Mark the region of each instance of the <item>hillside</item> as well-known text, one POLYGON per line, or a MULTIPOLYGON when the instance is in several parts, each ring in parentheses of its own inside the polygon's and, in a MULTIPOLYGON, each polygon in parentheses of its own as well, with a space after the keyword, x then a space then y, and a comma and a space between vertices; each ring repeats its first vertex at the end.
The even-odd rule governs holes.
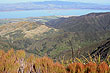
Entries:
MULTIPOLYGON (((64 56, 67 58, 71 58, 71 52, 73 48, 74 56, 75 57, 79 57, 79 53, 81 55, 87 55, 87 53, 92 51, 96 48, 102 44, 100 43, 109 38, 110 38, 110 26, 109 28, 110 22, 110 14, 109 12, 107 13, 91 13, 86 15, 80 16, 75 16, 66 18, 54 19, 49 21, 44 24, 40 22, 33 21, 20 21, 14 22, 3 24, 0 27, 0 32, 1 38, 0 42, 3 44, 0 44, 0 49, 4 49, 4 47, 6 51, 11 48, 14 48, 15 50, 19 49, 23 49, 28 53, 32 53, 37 55, 40 56, 48 55, 50 57, 56 59, 56 58, 58 59, 64 56)), ((29 19, 31 20, 31 18, 29 19)))
POLYGON ((61 16, 44 16, 40 17, 33 17, 23 18, 19 18, 7 19, 0 19, 0 25, 7 24, 8 23, 19 22, 23 21, 34 22, 39 22, 44 23, 49 21, 55 19, 61 18, 61 16))
POLYGON ((103 5, 99 4, 87 3, 74 2, 64 1, 45 1, 43 2, 33 2, 21 3, 7 4, 0 4, 0 11, 14 11, 29 10, 40 10, 55 9, 89 9, 104 10, 109 10, 109 8, 110 10, 109 5, 103 5))
MULTIPOLYGON (((86 53, 93 51, 93 50, 91 49, 96 48, 102 44, 98 44, 102 41, 105 40, 110 37, 110 13, 108 12, 106 13, 92 13, 85 15, 74 17, 75 16, 67 18, 62 18, 54 20, 52 20, 46 23, 46 25, 53 27, 57 29, 60 29, 65 31, 66 32, 75 32, 77 34, 77 38, 80 43, 80 45, 81 46, 80 49, 78 49, 82 51, 81 55, 82 54, 84 54, 85 52, 86 49, 86 51, 86 53), (86 46, 84 47, 85 46, 82 47, 81 45, 82 45, 81 43, 83 43, 84 46, 84 44, 86 41, 86 46), (88 41, 89 45, 87 47, 87 43, 88 41), (92 43, 91 45, 89 44, 92 43), (82 48, 84 48, 86 48, 84 49, 82 48), (97 44, 99 45, 96 45, 97 44)), ((71 53, 71 49, 70 51, 69 50, 65 52, 62 52, 63 54, 67 52, 68 52, 70 53, 68 53, 65 55, 69 55, 67 54, 72 55, 70 54, 71 53)), ((73 39, 76 40, 76 37, 73 39)), ((72 41, 73 43, 73 40, 72 41)))
POLYGON ((89 38, 89 39, 92 38, 93 40, 97 40, 97 38, 101 39, 102 38, 101 36, 109 37, 109 32, 110 34, 109 30, 110 32, 110 14, 109 12, 107 13, 91 13, 86 15, 74 17, 65 18, 55 19, 57 20, 52 20, 46 23, 48 25, 58 29, 63 29, 64 31, 71 32, 76 32, 80 34, 78 35, 83 35, 86 39, 89 38), (104 36, 103 34, 104 32, 104 36), (95 38, 94 36, 95 34, 95 38))
POLYGON ((64 31, 76 32, 81 31, 79 32, 83 31, 81 32, 89 31, 93 31, 91 30, 96 31, 105 31, 110 30, 110 24, 109 26, 110 22, 110 13, 109 12, 107 13, 91 13, 86 15, 74 17, 66 18, 62 18, 54 20, 49 21, 47 24, 48 25, 52 26, 56 28, 61 29, 59 28, 66 30, 64 31))
POLYGON ((36 35, 42 35, 42 34, 51 30, 55 31, 53 30, 57 31, 53 28, 50 28, 45 25, 38 22, 31 22, 21 21, 23 22, 18 22, 5 24, 1 26, 0 27, 0 35, 3 36, 7 37, 8 38, 18 38, 23 37, 24 39, 24 37, 28 38, 32 38, 36 35))

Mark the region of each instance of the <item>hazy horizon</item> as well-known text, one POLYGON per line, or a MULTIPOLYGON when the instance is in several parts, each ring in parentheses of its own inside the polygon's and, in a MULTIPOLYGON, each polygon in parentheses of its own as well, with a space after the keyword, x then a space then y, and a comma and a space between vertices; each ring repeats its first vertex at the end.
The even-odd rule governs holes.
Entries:
POLYGON ((87 0, 81 1, 83 0, 4 0, 0 1, 0 3, 14 3, 27 2, 36 2, 49 1, 66 1, 70 2, 68 1, 73 2, 78 2, 91 3, 104 4, 110 4, 110 2, 107 1, 109 0, 102 0, 98 1, 96 0, 87 0))

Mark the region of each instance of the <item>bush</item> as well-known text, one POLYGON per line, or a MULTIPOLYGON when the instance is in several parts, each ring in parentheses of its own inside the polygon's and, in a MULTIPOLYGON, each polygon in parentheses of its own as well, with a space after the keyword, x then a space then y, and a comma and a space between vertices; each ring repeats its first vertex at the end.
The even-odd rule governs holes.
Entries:
POLYGON ((64 65, 59 63, 60 62, 53 62, 53 60, 45 56, 46 57, 38 58, 33 55, 29 56, 30 57, 25 57, 25 51, 21 50, 17 50, 16 52, 12 49, 7 52, 2 51, 4 50, 0 50, 0 73, 110 73, 110 69, 108 64, 104 61, 97 64, 97 62, 93 62, 91 61, 85 64, 81 62, 77 62, 71 63, 65 66, 64 65))

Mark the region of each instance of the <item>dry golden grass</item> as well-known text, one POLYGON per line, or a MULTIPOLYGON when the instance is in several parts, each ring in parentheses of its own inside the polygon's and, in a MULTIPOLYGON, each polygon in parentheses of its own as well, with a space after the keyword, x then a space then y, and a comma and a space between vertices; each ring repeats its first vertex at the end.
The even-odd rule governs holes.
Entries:
POLYGON ((0 73, 110 73, 110 68, 108 63, 104 61, 99 63, 93 62, 92 60, 85 64, 81 62, 75 62, 68 64, 65 66, 64 65, 59 63, 60 62, 53 62, 53 60, 45 56, 41 58, 38 58, 33 55, 30 56, 26 58, 25 55, 25 51, 21 50, 16 51, 16 52, 12 49, 7 52, 2 51, 4 50, 0 50, 0 73))

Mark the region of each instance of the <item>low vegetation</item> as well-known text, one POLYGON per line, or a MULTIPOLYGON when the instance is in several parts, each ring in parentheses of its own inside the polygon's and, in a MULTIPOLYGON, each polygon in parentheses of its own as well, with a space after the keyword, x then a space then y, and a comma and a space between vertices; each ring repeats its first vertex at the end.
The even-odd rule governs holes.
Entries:
POLYGON ((56 62, 49 58, 45 56, 41 58, 36 57, 38 56, 32 55, 31 55, 27 57, 25 53, 25 51, 21 50, 14 51, 13 49, 10 50, 6 52, 5 52, 2 50, 0 50, 0 73, 110 73, 110 69, 109 64, 110 64, 109 60, 109 56, 106 61, 100 61, 100 58, 96 59, 98 60, 97 62, 92 60, 92 59, 89 61, 85 62, 85 63, 81 61, 81 60, 77 58, 74 60, 72 62, 72 59, 70 63, 70 61, 66 61, 62 60, 61 62, 57 62, 56 60, 56 62))

